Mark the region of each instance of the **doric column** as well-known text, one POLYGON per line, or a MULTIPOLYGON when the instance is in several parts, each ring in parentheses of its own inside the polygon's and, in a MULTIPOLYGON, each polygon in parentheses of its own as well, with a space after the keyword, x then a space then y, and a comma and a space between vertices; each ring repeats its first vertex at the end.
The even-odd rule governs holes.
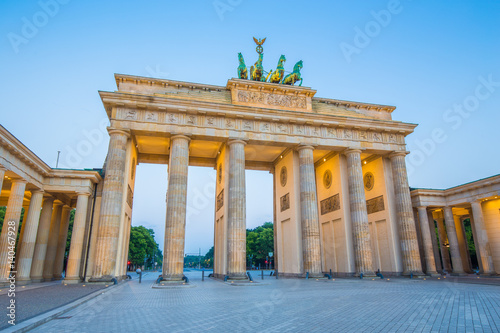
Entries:
POLYGON ((238 140, 232 140, 228 142, 229 150, 229 168, 228 172, 229 176, 228 201, 228 227, 227 231, 228 257, 227 261, 229 278, 234 279, 246 279, 246 200, 245 177, 245 153, 244 149, 246 142, 238 140))
POLYGON ((4 167, 0 165, 0 190, 1 190, 5 176, 5 172, 7 171, 4 167))
POLYGON ((373 271, 372 254, 370 239, 370 233, 367 212, 362 170, 360 154, 362 150, 350 149, 344 152, 347 158, 347 163, 350 209, 352 230, 353 234, 353 240, 355 259, 355 267, 357 276, 361 273, 368 276, 375 275, 373 271))
POLYGON ((447 235, 450 247, 451 259, 453 267, 453 274, 465 274, 463 267, 461 256, 455 224, 452 209, 453 207, 447 206, 443 208, 447 235))
POLYGON ((443 269, 448 273, 452 273, 451 262, 449 247, 449 243, 448 238, 444 224, 444 219, 445 218, 441 217, 436 218, 438 230, 439 238, 440 245, 441 255, 443 262, 443 269))
POLYGON ((56 202, 53 209, 50 225, 49 232, 49 236, 47 244, 47 249, 44 262, 43 269, 43 281, 52 281, 53 277, 54 269, 54 265, 57 249, 58 240, 61 221, 62 209, 63 204, 60 202, 56 202))
POLYGON ((21 179, 13 179, 10 193, 8 201, 2 229, 0 236, 0 282, 7 282, 10 274, 10 271, 16 261, 14 250, 16 243, 17 234, 24 196, 24 194, 27 182, 21 179))
POLYGON ((429 226, 431 237, 433 249, 434 256, 435 260, 435 264, 437 272, 442 272, 442 268, 440 256, 439 251, 438 240, 437 242, 436 228, 432 211, 428 210, 427 212, 428 216, 429 226))
POLYGON ((80 269, 82 257, 84 237, 85 235, 85 229, 87 213, 87 209, 90 193, 77 193, 77 198, 76 209, 74 219, 67 265, 65 281, 79 282, 80 278, 80 269))
POLYGON ((429 228, 429 224, 427 211, 427 207, 418 207, 418 213, 421 231, 426 266, 428 275, 437 275, 437 272, 435 264, 435 260, 432 241, 431 232, 429 228))
POLYGON ((487 231, 485 225, 481 203, 480 201, 471 202, 472 213, 470 217, 473 226, 475 230, 475 245, 478 249, 478 260, 480 260, 482 264, 483 274, 490 275, 496 274, 495 272, 492 255, 491 248, 489 242, 487 231))
POLYGON ((183 274, 186 214, 187 188, 189 157, 189 145, 190 139, 182 135, 176 135, 171 138, 171 143, 168 170, 168 185, 167 198, 166 221, 162 278, 168 281, 177 281, 182 280, 183 274))
POLYGON ((43 279, 43 271, 45 258, 47 249, 47 245, 49 237, 50 226, 53 209, 54 197, 46 197, 43 202, 41 215, 37 233, 36 238, 35 250, 34 252, 30 275, 32 282, 41 282, 43 279))
POLYGON ((319 231, 318 206, 316 192, 315 167, 314 168, 313 146, 302 146, 297 149, 299 154, 300 191, 301 222, 303 261, 304 273, 308 272, 311 277, 322 275, 321 260, 320 238, 319 231))
POLYGON ((412 209, 412 205, 407 176, 405 160, 406 152, 396 152, 390 155, 391 160, 394 184, 397 217, 401 246, 401 251, 403 262, 403 275, 416 274, 423 274, 421 264, 416 229, 412 209))
POLYGON ((54 272, 53 276, 56 281, 62 279, 62 272, 64 268, 64 262, 66 247, 69 225, 69 221, 70 217, 71 207, 64 205, 62 209, 61 221, 60 225, 58 241, 56 250, 56 254, 54 264, 54 272))
POLYGON ((24 234, 22 241, 22 245, 18 255, 18 269, 17 282, 19 283, 23 281, 30 281, 30 277, 31 269, 35 247, 38 227, 41 214, 41 209, 43 198, 43 190, 34 190, 32 194, 28 211, 28 215, 26 220, 24 234))
POLYGON ((89 282, 110 281, 114 278, 119 234, 119 228, 122 216, 121 215, 125 182, 125 178, 127 147, 127 142, 130 135, 127 131, 108 128, 110 138, 104 182, 103 187, 96 249, 93 273, 89 282))
MULTIPOLYGON (((26 223, 29 212, 29 202, 28 205, 23 205, 24 212, 22 221, 20 219, 20 227, 19 227, 17 244, 16 253, 16 265, 15 270, 18 271, 19 258, 19 254, 20 254, 22 250, 24 231, 25 231, 26 223)), ((30 201, 31 203, 31 198, 30 201)))

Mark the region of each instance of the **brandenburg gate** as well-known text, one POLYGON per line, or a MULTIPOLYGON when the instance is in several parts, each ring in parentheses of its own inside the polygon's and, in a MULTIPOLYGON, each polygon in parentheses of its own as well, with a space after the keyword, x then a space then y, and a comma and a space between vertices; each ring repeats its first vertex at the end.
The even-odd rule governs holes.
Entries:
POLYGON ((205 166, 217 169, 214 227, 215 233, 214 275, 219 278, 246 279, 246 216, 245 169, 266 170, 274 175, 275 257, 279 275, 287 277, 321 276, 330 270, 339 275, 373 275, 377 271, 398 274, 423 275, 405 164, 405 136, 411 133, 416 125, 393 121, 391 115, 394 107, 314 97, 316 92, 311 88, 240 79, 229 79, 226 87, 116 74, 117 92, 99 92, 110 121, 109 132, 110 140, 99 210, 93 218, 99 223, 91 281, 106 281, 124 276, 133 197, 136 165, 140 163, 168 164, 168 179, 163 280, 176 281, 183 278, 183 268, 188 166, 205 166))

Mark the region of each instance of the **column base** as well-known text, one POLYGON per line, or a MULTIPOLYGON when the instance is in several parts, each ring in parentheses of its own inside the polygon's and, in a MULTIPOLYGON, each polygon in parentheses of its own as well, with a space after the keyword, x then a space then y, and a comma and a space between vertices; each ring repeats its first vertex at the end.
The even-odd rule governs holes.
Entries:
POLYGON ((61 276, 55 276, 54 275, 53 280, 61 280, 64 278, 61 276))
MULTIPOLYGON (((324 273, 318 272, 309 272, 308 278, 314 278, 314 279, 318 278, 322 278, 324 277, 324 273)), ((307 272, 301 277, 306 278, 307 274, 307 272)))
POLYGON ((372 271, 367 271, 363 272, 357 272, 353 275, 356 277, 360 277, 362 273, 363 275, 363 277, 377 277, 377 275, 372 271))
POLYGON ((64 283, 67 284, 77 284, 82 283, 82 280, 80 279, 64 279, 64 283))
POLYGON ((404 272, 403 271, 402 276, 409 277, 413 276, 415 278, 420 278, 428 276, 421 271, 417 271, 415 272, 404 272))
POLYGON ((161 281, 172 282, 179 282, 183 281, 183 279, 184 275, 182 273, 181 275, 177 274, 167 274, 161 276, 161 281))
POLYGON ((20 286, 24 285, 28 285, 32 283, 32 280, 28 278, 26 279, 17 279, 16 281, 16 285, 20 285, 20 286))
POLYGON ((44 277, 42 281, 43 282, 49 282, 53 281, 53 277, 47 278, 44 277))
POLYGON ((450 273, 450 276, 467 276, 468 274, 464 272, 454 272, 450 273))
POLYGON ((118 280, 113 276, 103 276, 101 277, 92 277, 89 279, 88 280, 89 283, 114 283, 114 280, 118 280))
POLYGON ((226 279, 231 280, 249 280, 248 276, 247 276, 246 272, 242 273, 233 273, 226 275, 229 277, 226 279))
POLYGON ((32 277, 31 280, 32 283, 39 283, 43 282, 43 278, 41 277, 32 277))
POLYGON ((426 274, 431 277, 442 277, 440 276, 442 275, 437 272, 427 272, 426 274))

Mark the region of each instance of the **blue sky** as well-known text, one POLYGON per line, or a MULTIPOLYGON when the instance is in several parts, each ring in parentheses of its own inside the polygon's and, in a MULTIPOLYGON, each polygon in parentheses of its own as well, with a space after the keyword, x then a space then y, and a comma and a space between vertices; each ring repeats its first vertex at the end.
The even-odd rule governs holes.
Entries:
MULTIPOLYGON (((39 1, 1 1, 0 6, 0 71, 1 124, 51 166, 55 166, 57 151, 61 151, 61 166, 81 168, 101 167, 107 150, 107 135, 102 136, 81 159, 71 160, 71 154, 88 135, 101 127, 106 116, 97 91, 115 91, 114 72, 220 85, 236 75, 237 53, 242 51, 249 65, 257 59, 252 36, 268 38, 264 46, 264 67, 268 70, 275 67, 280 54, 286 54, 288 71, 297 60, 304 60, 304 85, 318 90, 316 96, 347 100, 394 105, 393 119, 419 124, 415 132, 406 139, 411 153, 407 158, 410 186, 417 187, 445 188, 497 174, 500 159, 496 143, 500 114, 500 1, 308 1, 260 1, 238 0, 203 1, 111 1, 43 0, 39 1)), ((186 252, 206 252, 213 243, 213 194, 209 192, 215 170, 194 167, 190 169, 188 196, 190 216, 187 226, 186 252)), ((163 244, 165 210, 166 166, 139 165, 134 205, 133 224, 154 227, 159 243, 163 244), (154 181, 156 176, 165 181, 154 181)), ((247 171, 247 226, 253 227, 272 219, 272 177, 269 173, 247 171)))

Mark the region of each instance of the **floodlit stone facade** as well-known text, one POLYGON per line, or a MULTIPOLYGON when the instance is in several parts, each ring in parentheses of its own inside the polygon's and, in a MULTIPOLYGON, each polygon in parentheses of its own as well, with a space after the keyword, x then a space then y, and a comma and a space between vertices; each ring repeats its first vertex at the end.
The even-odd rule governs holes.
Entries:
POLYGON ((500 175, 491 177, 444 190, 428 189, 415 189, 411 191, 412 202, 419 232, 419 240, 423 259, 422 263, 428 272, 445 271, 452 274, 461 275, 478 271, 484 275, 495 275, 500 273, 500 175), (472 239, 467 239, 464 223, 465 219, 469 219, 472 233, 472 239), (477 266, 471 262, 471 255, 469 247, 472 241, 476 252, 477 266), (437 225, 438 236, 434 231, 437 225))
MULTIPOLYGON (((60 279, 63 266, 65 238, 70 210, 76 209, 66 273, 67 282, 107 282, 125 277, 133 202, 136 164, 143 163, 168 164, 168 182, 165 242, 162 277, 166 281, 182 280, 183 267, 188 166, 203 166, 217 169, 214 226, 214 275, 219 278, 246 279, 246 216, 245 169, 264 170, 273 173, 275 249, 273 255, 279 277, 318 277, 330 272, 336 276, 373 275, 377 272, 390 275, 423 275, 422 266, 429 275, 443 270, 437 260, 437 241, 428 217, 438 218, 437 225, 452 248, 450 257, 443 256, 443 263, 452 264, 457 274, 470 269, 463 257, 463 233, 451 227, 467 208, 445 200, 448 192, 416 190, 410 195, 405 164, 405 138, 417 126, 392 120, 391 112, 396 108, 389 106, 316 98, 314 89, 235 79, 230 79, 225 87, 116 74, 117 91, 100 93, 110 124, 108 128, 110 139, 107 158, 103 170, 67 170, 51 169, 2 127, 0 131, 0 175, 3 182, 0 204, 8 207, 0 240, 0 280, 5 282, 10 272, 8 226, 18 227, 22 206, 26 209, 16 256, 18 280, 24 282, 60 279), (444 201, 425 201, 428 197, 438 197, 444 201), (443 213, 446 226, 438 219, 443 213)), ((488 203, 474 201, 469 205, 473 212, 483 270, 489 274, 500 265, 499 249, 495 249, 488 234, 499 228, 488 203)))

